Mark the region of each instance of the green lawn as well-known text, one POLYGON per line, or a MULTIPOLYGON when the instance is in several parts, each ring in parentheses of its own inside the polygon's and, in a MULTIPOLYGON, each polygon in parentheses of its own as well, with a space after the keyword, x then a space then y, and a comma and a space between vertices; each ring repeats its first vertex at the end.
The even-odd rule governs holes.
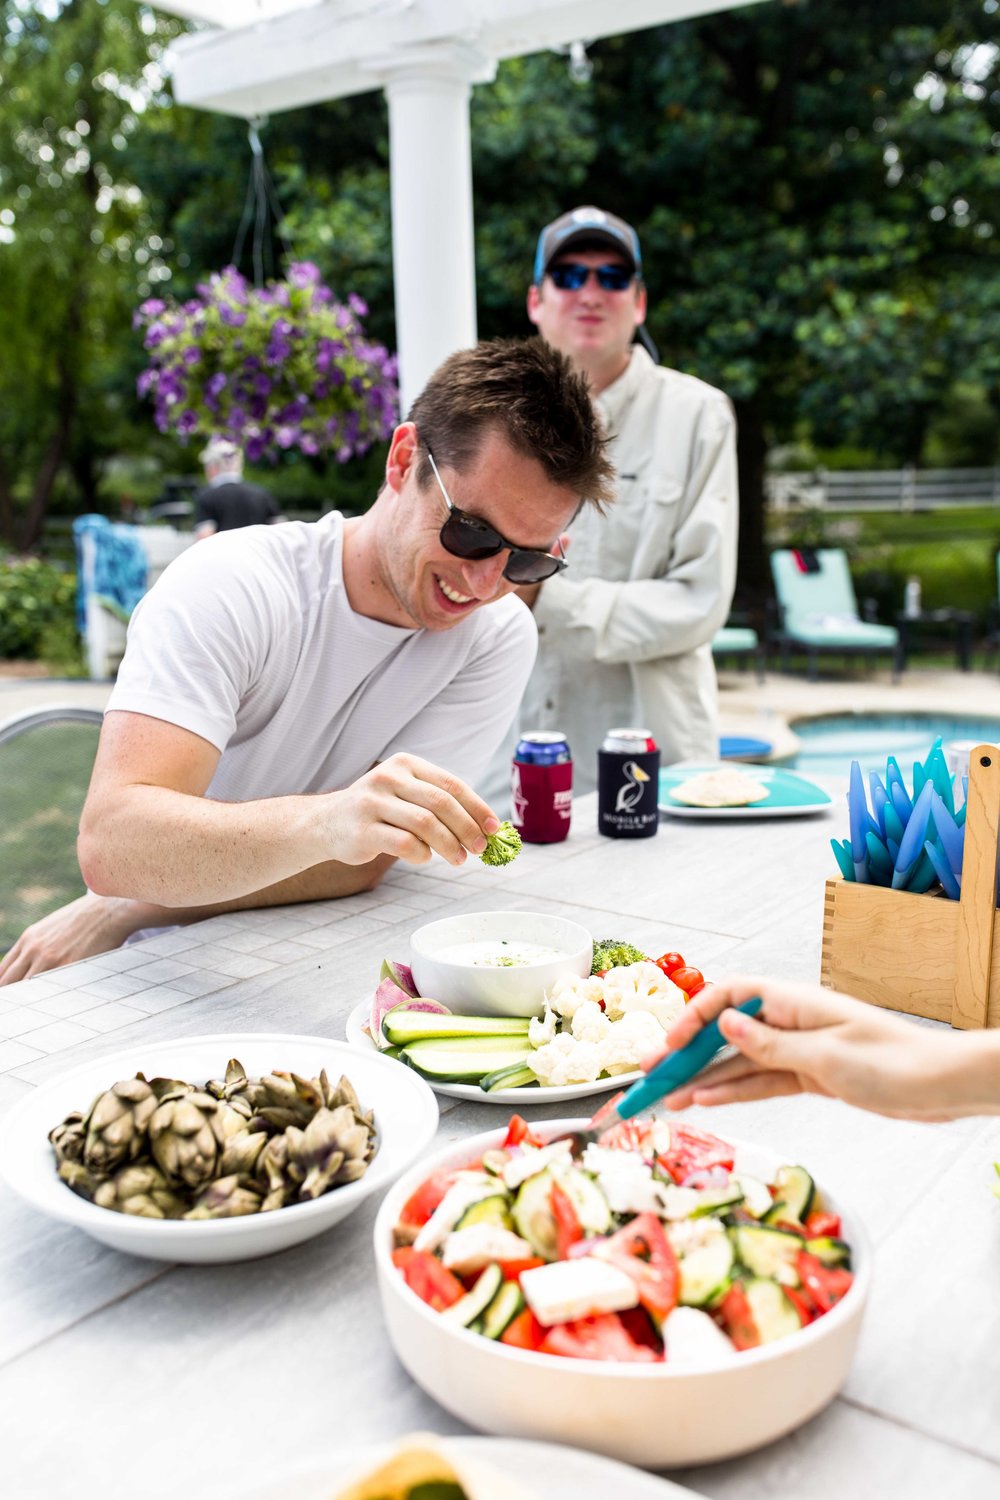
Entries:
POLYGON ((82 724, 62 724, 31 731, 0 746, 0 952, 4 951, 29 924, 85 891, 75 853, 77 825, 97 747, 99 727, 82 724))

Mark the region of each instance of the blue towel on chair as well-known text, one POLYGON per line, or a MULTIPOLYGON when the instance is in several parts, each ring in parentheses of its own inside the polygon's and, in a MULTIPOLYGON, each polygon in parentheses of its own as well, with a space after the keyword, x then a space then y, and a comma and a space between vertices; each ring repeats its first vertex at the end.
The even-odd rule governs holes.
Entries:
POLYGON ((86 596, 91 593, 107 598, 129 615, 147 590, 148 562, 136 526, 110 522, 106 516, 88 513, 74 520, 73 529, 77 558, 77 592, 76 605, 78 630, 84 634, 86 614, 86 596), (82 556, 82 537, 92 533, 95 541, 94 571, 90 578, 85 577, 82 556))

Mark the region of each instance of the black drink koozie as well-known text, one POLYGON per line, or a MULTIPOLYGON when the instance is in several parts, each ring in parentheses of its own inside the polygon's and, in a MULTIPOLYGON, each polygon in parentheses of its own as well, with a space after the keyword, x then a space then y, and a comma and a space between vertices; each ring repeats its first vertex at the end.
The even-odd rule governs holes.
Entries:
POLYGON ((612 838, 641 838, 656 835, 659 823, 658 800, 660 750, 637 753, 624 753, 600 749, 598 753, 598 832, 612 838))

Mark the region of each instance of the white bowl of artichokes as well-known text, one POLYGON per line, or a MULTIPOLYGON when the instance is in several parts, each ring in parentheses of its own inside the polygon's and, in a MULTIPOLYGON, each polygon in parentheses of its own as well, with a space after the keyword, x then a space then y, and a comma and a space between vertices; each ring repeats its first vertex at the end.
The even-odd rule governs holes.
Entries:
POLYGON ((155 1259, 193 1263, 228 1262, 266 1255, 311 1238, 348 1216, 360 1203, 389 1184, 424 1152, 437 1130, 438 1110, 434 1093, 418 1075, 385 1058, 321 1037, 274 1034, 232 1034, 150 1042, 88 1062, 39 1087, 4 1116, 0 1138, 0 1172, 14 1191, 42 1213, 75 1225, 116 1250, 155 1259))

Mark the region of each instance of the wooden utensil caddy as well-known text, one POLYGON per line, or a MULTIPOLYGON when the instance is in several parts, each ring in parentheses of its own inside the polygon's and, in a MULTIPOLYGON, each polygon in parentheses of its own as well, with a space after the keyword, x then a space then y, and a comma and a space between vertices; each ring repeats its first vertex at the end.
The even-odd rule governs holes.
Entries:
POLYGON ((821 967, 821 984, 843 991, 880 1006, 945 1022, 962 1029, 1000 1026, 1000 913, 997 908, 998 849, 1000 834, 1000 748, 985 743, 971 753, 961 897, 955 902, 938 893, 920 895, 832 878, 826 884, 821 967))

